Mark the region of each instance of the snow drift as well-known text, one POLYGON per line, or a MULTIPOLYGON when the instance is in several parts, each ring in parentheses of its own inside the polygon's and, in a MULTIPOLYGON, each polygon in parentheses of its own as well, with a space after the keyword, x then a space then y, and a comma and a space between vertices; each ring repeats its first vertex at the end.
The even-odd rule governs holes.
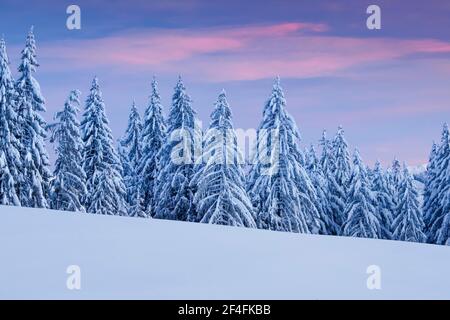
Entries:
POLYGON ((135 299, 325 299, 333 298, 382 299, 422 298, 427 299, 450 299, 450 247, 380 240, 308 235, 171 221, 119 217, 0 206, 0 299, 25 298, 90 299, 94 298, 135 299), (70 290, 66 288, 67 268, 70 264, 81 267, 81 290, 70 290), (368 290, 366 283, 369 276, 366 271, 371 264, 381 268, 381 290, 368 290))

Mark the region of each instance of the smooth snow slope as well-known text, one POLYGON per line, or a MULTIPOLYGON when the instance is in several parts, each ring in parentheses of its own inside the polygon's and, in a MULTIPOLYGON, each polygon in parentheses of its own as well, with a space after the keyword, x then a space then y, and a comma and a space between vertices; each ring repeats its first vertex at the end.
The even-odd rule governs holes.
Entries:
POLYGON ((401 298, 425 298, 450 299, 450 247, 361 239, 293 234, 179 222, 93 215, 0 206, 0 298, 50 298, 67 299, 98 298, 245 299, 354 298, 358 299, 401 298), (70 265, 79 265, 81 269, 81 290, 68 290, 66 286, 66 268, 70 265), (368 265, 378 265, 381 269, 381 290, 369 290, 366 285, 368 265))

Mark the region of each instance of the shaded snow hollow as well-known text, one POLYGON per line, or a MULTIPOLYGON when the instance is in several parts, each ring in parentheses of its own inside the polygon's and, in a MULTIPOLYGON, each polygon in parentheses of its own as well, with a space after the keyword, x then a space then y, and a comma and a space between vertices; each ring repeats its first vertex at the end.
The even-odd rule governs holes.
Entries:
POLYGON ((296 234, 170 221, 106 216, 0 206, 0 299, 25 298, 89 299, 93 298, 136 299, 325 299, 333 298, 382 299, 401 298, 450 299, 450 247, 379 240, 296 234), (67 275, 66 270, 69 265, 78 265, 81 269, 81 290, 69 290, 66 286, 67 275), (366 270, 369 265, 378 265, 381 269, 381 290, 368 290, 366 283, 368 276, 366 270))

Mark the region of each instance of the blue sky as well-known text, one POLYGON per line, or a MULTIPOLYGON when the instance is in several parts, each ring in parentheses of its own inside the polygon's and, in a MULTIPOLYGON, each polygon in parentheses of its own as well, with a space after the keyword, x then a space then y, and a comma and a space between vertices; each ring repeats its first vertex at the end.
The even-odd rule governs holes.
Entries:
POLYGON ((343 125, 350 145, 359 148, 364 159, 371 164, 378 158, 387 166, 395 156, 413 166, 425 162, 433 140, 439 140, 442 123, 450 119, 450 3, 438 0, 420 1, 391 0, 387 1, 348 0, 344 1, 201 1, 195 0, 173 1, 22 1, 0 0, 0 33, 5 36, 14 73, 18 62, 19 54, 30 26, 34 25, 40 65, 36 77, 47 100, 47 121, 62 107, 69 90, 80 89, 85 100, 92 79, 95 75, 99 77, 113 132, 117 139, 123 132, 131 103, 134 98, 142 112, 145 108, 153 74, 158 78, 164 105, 167 111, 178 74, 182 75, 196 110, 206 126, 214 101, 222 89, 226 89, 233 110, 235 126, 243 129, 256 127, 260 121, 263 104, 269 95, 274 76, 281 76, 289 111, 295 118, 303 138, 302 146, 317 143, 323 128, 333 135, 338 125, 343 125), (75 3, 81 7, 82 29, 69 31, 66 27, 66 7, 75 3), (382 30, 366 29, 366 9, 369 4, 379 4, 382 15, 382 30))

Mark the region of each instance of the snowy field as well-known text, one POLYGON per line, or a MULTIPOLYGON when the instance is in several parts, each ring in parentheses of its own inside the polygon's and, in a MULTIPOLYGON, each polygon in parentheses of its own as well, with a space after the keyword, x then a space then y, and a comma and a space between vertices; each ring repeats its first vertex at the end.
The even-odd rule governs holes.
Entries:
POLYGON ((107 298, 160 299, 327 299, 331 298, 382 299, 422 298, 427 299, 450 299, 450 247, 375 240, 303 235, 169 221, 91 215, 9 207, 0 207, 0 298, 75 299, 107 298), (81 290, 69 290, 66 286, 67 275, 66 270, 69 265, 78 265, 81 270, 81 290), (368 290, 366 283, 369 276, 366 271, 369 265, 378 265, 381 270, 381 290, 368 290))

